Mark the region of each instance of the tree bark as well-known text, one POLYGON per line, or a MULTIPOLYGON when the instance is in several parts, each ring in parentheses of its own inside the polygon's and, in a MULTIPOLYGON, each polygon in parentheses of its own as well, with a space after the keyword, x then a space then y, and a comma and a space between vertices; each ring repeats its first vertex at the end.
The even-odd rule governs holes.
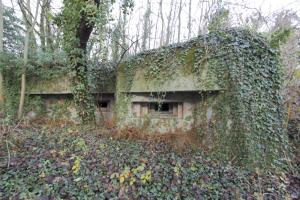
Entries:
MULTIPOLYGON (((122 23, 121 25, 122 29, 121 33, 122 31, 122 38, 121 36, 122 44, 122 48, 125 48, 125 50, 128 46, 126 39, 126 29, 127 21, 127 17, 126 13, 123 13, 122 16, 122 23)), ((126 58, 127 54, 127 52, 125 56, 126 58)))
POLYGON ((180 42, 181 30, 181 19, 182 5, 182 0, 180 0, 179 6, 178 19, 178 31, 177 42, 179 43, 180 42))
POLYGON ((143 24, 143 30, 142 43, 141 47, 143 51, 147 49, 146 48, 147 40, 149 39, 150 25, 150 18, 151 12, 150 1, 148 0, 147 3, 147 7, 144 15, 143 24))
POLYGON ((30 10, 30 0, 27 0, 27 8, 25 11, 23 5, 20 4, 23 2, 19 2, 20 9, 21 9, 24 16, 24 18, 26 22, 26 32, 24 48, 23 61, 22 71, 21 78, 21 85, 20 98, 18 111, 17 116, 18 119, 21 119, 23 115, 24 105, 25 100, 26 80, 26 70, 28 59, 29 44, 31 33, 33 32, 34 26, 36 23, 37 18, 38 14, 40 0, 37 0, 37 6, 36 10, 33 21, 32 19, 32 15, 30 10))
POLYGON ((199 11, 201 8, 199 19, 198 34, 199 35, 203 32, 204 28, 204 25, 202 24, 204 13, 204 6, 205 8, 204 3, 204 2, 205 1, 201 0, 201 2, 199 2, 200 8, 199 6, 199 11))
POLYGON ((189 5, 188 20, 188 39, 190 39, 191 35, 191 26, 192 28, 191 19, 191 2, 192 0, 189 1, 189 5))
POLYGON ((137 28, 136 41, 137 41, 134 47, 134 54, 137 54, 139 46, 139 40, 140 34, 139 36, 140 30, 140 23, 138 23, 137 28))
POLYGON ((164 45, 168 45, 170 43, 171 33, 171 22, 172 18, 173 6, 173 1, 175 0, 171 0, 170 9, 169 13, 167 17, 167 26, 166 39, 164 45))
MULTIPOLYGON (((2 0, 0 0, 0 55, 3 51, 3 9, 4 9, 3 7, 2 0)), ((4 69, 0 68, 0 107, 4 102, 4 94, 3 77, 3 70, 4 69)))
POLYGON ((45 34, 46 44, 46 48, 53 50, 53 33, 51 31, 51 21, 49 19, 50 10, 51 0, 46 0, 44 15, 45 19, 45 34))
POLYGON ((41 43, 41 47, 44 52, 46 47, 45 30, 45 9, 46 1, 48 0, 42 0, 42 3, 40 17, 40 29, 39 27, 40 35, 39 33, 41 43))
POLYGON ((164 41, 164 18, 162 8, 162 0, 160 0, 159 4, 159 8, 161 19, 161 27, 160 42, 160 46, 162 46, 164 41))
POLYGON ((154 40, 153 43, 153 48, 157 47, 156 46, 157 33, 158 27, 158 23, 160 16, 160 12, 158 12, 156 21, 155 26, 154 40))
POLYGON ((173 13, 173 17, 171 18, 172 20, 170 28, 170 35, 169 44, 174 42, 175 40, 176 42, 176 33, 175 35, 176 30, 177 16, 177 0, 175 0, 175 3, 173 13))
POLYGON ((21 78, 21 83, 20 100, 19 105, 17 118, 20 119, 22 118, 24 107, 25 98, 26 82, 26 68, 28 61, 28 53, 29 47, 30 31, 31 30, 27 29, 25 37, 25 43, 24 47, 23 62, 21 78))

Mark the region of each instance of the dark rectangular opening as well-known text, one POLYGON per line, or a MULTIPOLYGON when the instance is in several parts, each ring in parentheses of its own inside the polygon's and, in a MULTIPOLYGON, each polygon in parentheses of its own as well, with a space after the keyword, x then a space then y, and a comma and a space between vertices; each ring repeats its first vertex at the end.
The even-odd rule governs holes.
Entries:
POLYGON ((177 117, 182 118, 183 108, 183 103, 181 102, 133 102, 132 105, 132 112, 133 116, 138 117, 142 117, 147 115, 150 114, 155 117, 177 117))
POLYGON ((101 104, 100 102, 100 107, 103 108, 107 108, 108 106, 108 102, 102 102, 101 104))
POLYGON ((108 108, 108 101, 97 101, 96 104, 97 107, 100 108, 104 109, 108 108))
POLYGON ((152 102, 154 103, 150 103, 150 110, 153 112, 171 112, 170 105, 170 103, 164 103, 152 102))

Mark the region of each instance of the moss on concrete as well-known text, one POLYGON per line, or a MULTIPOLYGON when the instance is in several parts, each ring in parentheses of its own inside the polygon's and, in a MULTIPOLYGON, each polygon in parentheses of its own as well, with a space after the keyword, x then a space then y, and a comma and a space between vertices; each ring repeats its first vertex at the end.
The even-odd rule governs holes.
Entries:
MULTIPOLYGON (((282 81, 278 58, 278 54, 261 35, 246 30, 232 29, 224 31, 218 31, 199 37, 187 42, 141 53, 127 60, 118 74, 118 81, 117 90, 119 99, 131 97, 131 92, 161 92, 198 91, 204 94, 203 100, 199 102, 194 112, 195 128, 200 135, 204 135, 208 138, 208 142, 215 148, 219 155, 240 164, 246 163, 250 166, 268 167, 272 163, 281 163, 279 158, 285 154, 287 139, 283 124, 284 120, 284 114, 281 108, 282 104, 279 93, 282 81), (216 96, 205 93, 210 91, 219 91, 216 96), (188 80, 186 86, 183 80, 188 80)), ((130 102, 120 104, 117 99, 118 108, 117 113, 129 110, 130 102)), ((123 125, 125 121, 120 120, 119 125, 123 125)))

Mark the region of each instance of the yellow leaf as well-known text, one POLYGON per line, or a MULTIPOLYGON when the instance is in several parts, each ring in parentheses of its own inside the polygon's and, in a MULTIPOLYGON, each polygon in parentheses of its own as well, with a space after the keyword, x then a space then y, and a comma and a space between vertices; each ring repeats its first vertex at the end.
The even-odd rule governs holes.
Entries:
POLYGON ((254 195, 258 200, 263 200, 263 194, 261 193, 255 192, 254 195))
POLYGON ((106 148, 108 146, 105 144, 100 144, 100 149, 102 149, 102 150, 106 148))
POLYGON ((66 151, 64 150, 62 150, 58 152, 60 156, 64 157, 62 156, 64 156, 66 151))
POLYGON ((115 178, 116 178, 120 175, 118 173, 115 173, 111 174, 110 178, 112 179, 115 178))
POLYGON ((151 170, 148 170, 146 173, 147 176, 151 176, 152 173, 151 170))
POLYGON ((43 172, 38 176, 41 178, 45 178, 45 173, 43 172))
POLYGON ((79 170, 80 170, 80 166, 81 158, 80 157, 76 157, 74 163, 73 167, 72 165, 72 170, 74 174, 78 174, 79 170))
POLYGON ((136 180, 133 176, 130 180, 130 185, 133 185, 136 181, 136 180))
POLYGON ((179 177, 180 171, 180 167, 176 166, 175 168, 174 166, 174 171, 177 177, 178 175, 179 177))
POLYGON ((136 169, 141 172, 144 170, 145 166, 145 164, 141 164, 143 165, 138 166, 136 169))
POLYGON ((152 174, 151 170, 148 170, 146 173, 141 175, 141 180, 143 184, 147 183, 148 182, 151 180, 152 174))
POLYGON ((138 173, 139 170, 137 168, 133 168, 135 169, 132 169, 132 171, 134 174, 138 173))
POLYGON ((73 180, 76 182, 78 182, 82 180, 82 179, 83 178, 79 177, 73 180))
POLYGON ((119 179, 121 184, 124 183, 125 179, 124 176, 120 176, 120 178, 119 179))
POLYGON ((190 168, 192 171, 196 171, 197 169, 197 167, 193 166, 190 168))

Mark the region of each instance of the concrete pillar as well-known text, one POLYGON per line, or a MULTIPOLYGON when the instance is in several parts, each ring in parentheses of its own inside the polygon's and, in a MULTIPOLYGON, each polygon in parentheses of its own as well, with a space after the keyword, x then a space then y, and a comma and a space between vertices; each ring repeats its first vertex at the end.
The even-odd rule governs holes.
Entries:
POLYGON ((178 118, 183 118, 183 114, 184 110, 183 107, 183 103, 178 103, 178 118))

